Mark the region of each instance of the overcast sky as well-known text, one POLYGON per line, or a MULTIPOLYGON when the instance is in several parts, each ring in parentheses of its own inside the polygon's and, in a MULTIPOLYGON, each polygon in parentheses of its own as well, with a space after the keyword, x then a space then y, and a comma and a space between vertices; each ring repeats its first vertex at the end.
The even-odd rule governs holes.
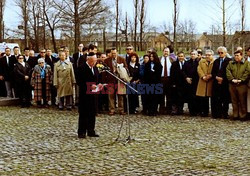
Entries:
MULTIPOLYGON (((179 0, 180 5, 180 9, 179 20, 182 21, 186 19, 189 20, 189 19, 193 20, 196 24, 197 33, 210 32, 211 30, 210 28, 212 24, 218 24, 221 20, 221 13, 218 7, 215 3, 218 2, 222 2, 222 0, 179 0)), ((162 23, 170 23, 172 19, 173 9, 173 0, 146 0, 147 18, 147 22, 161 30, 162 23)), ((14 0, 6 0, 6 4, 4 16, 5 26, 9 28, 16 29, 20 22, 20 18, 18 14, 20 12, 19 8, 15 5, 14 0)), ((233 3, 232 7, 228 9, 228 14, 227 18, 231 15, 230 22, 233 26, 234 25, 240 22, 240 15, 239 0, 227 0, 227 7, 233 3)), ((133 15, 133 0, 120 0, 120 7, 123 13, 128 12, 128 14, 132 19, 133 15)), ((249 31, 250 25, 250 0, 245 0, 246 4, 246 20, 247 28, 249 31)), ((105 0, 109 3, 114 5, 115 0, 105 0)))

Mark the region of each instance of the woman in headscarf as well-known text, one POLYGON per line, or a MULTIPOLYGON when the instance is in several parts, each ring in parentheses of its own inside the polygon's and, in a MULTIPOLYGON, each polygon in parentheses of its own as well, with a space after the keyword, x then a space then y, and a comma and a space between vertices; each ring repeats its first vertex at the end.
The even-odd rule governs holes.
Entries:
POLYGON ((47 107, 48 103, 51 99, 51 91, 50 89, 52 82, 53 75, 52 72, 50 65, 46 64, 44 59, 43 58, 39 58, 41 59, 38 59, 38 65, 35 66, 32 75, 31 80, 31 84, 34 89, 34 99, 38 106, 39 107, 41 107, 41 100, 43 100, 43 106, 47 107))

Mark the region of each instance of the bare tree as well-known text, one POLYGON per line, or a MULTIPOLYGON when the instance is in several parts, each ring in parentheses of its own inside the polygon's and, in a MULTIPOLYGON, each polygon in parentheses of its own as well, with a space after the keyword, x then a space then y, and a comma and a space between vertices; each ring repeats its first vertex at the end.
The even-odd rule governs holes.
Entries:
POLYGON ((61 19, 61 11, 58 10, 54 8, 54 4, 53 0, 42 0, 42 6, 44 17, 48 27, 49 27, 51 34, 52 40, 54 51, 55 52, 57 52, 56 40, 55 35, 55 31, 58 27, 59 23, 61 19))
POLYGON ((4 26, 3 17, 5 4, 5 0, 0 0, 0 42, 2 42, 4 38, 4 26))
POLYGON ((102 14, 108 10, 108 8, 106 4, 104 4, 102 0, 54 0, 57 9, 61 11, 62 15, 62 18, 65 24, 64 23, 63 27, 74 29, 74 34, 75 42, 74 40, 75 50, 77 50, 78 45, 81 41, 81 26, 83 25, 87 25, 92 23, 93 19, 98 18, 98 15, 102 14))
POLYGON ((134 14, 134 49, 136 52, 137 48, 137 31, 138 17, 138 0, 134 0, 134 11, 135 9, 134 14))
POLYGON ((145 0, 141 0, 140 7, 140 16, 139 20, 140 26, 140 49, 142 52, 143 48, 143 34, 145 21, 146 15, 145 4, 145 0))
POLYGON ((176 38, 176 34, 178 22, 179 10, 178 5, 179 7, 178 2, 178 0, 173 0, 174 6, 173 21, 173 29, 174 27, 173 38, 174 49, 176 52, 177 47, 176 49, 177 45, 176 45, 177 43, 176 38))
POLYGON ((241 31, 242 33, 245 29, 245 15, 246 11, 244 10, 246 9, 245 6, 246 8, 245 0, 239 0, 240 5, 241 9, 241 31))

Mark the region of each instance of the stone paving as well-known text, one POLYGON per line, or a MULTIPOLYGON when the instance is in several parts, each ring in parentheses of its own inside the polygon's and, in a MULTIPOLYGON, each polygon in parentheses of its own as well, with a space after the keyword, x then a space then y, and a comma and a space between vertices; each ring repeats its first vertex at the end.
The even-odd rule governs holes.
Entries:
MULTIPOLYGON (((77 110, 70 111, 59 111, 53 108, 45 109, 30 108, 28 109, 21 109, 18 107, 0 107, 0 175, 18 175, 22 176, 31 175, 44 175, 48 176, 53 175, 124 175, 132 176, 137 175, 201 175, 234 175, 246 176, 250 175, 250 122, 231 121, 229 120, 182 116, 178 117, 165 116, 151 117, 138 115, 131 116, 131 137, 136 139, 125 145, 123 140, 115 142, 122 120, 122 116, 115 116, 101 115, 97 117, 96 132, 100 134, 100 138, 96 138, 78 139, 76 133, 78 117, 77 110), (144 141, 136 138, 145 139, 151 139, 144 141)), ((120 139, 126 139, 128 131, 125 123, 121 133, 122 135, 120 139)))

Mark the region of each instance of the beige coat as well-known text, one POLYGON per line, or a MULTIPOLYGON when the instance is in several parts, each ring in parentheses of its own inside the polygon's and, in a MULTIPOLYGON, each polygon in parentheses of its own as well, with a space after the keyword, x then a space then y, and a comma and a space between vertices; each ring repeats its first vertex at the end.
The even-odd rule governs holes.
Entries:
POLYGON ((201 96, 203 97, 207 96, 211 96, 212 88, 213 81, 212 78, 208 81, 207 82, 202 79, 202 77, 206 75, 211 74, 213 65, 214 59, 211 61, 209 65, 208 66, 208 61, 207 63, 206 59, 201 59, 200 61, 197 69, 199 77, 199 80, 196 93, 197 96, 201 96))
POLYGON ((61 63, 61 61, 59 61, 55 63, 54 68, 54 76, 53 83, 54 85, 57 89, 57 95, 58 97, 62 97, 70 95, 73 95, 73 86, 76 82, 72 64, 70 62, 66 61, 64 67, 61 63))

